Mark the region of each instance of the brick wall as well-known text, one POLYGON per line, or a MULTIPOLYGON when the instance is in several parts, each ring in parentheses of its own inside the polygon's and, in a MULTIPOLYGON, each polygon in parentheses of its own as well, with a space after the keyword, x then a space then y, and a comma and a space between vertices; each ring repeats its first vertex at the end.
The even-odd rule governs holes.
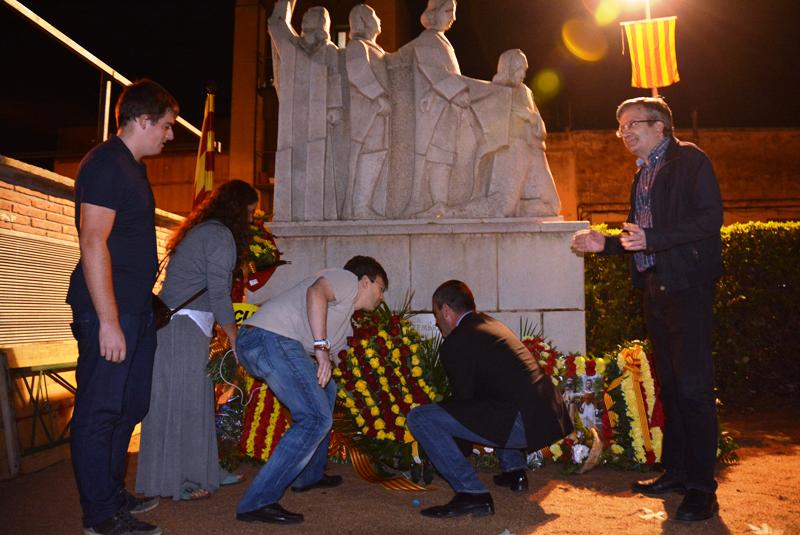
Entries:
MULTIPOLYGON (((49 238, 66 242, 78 243, 74 220, 73 179, 0 155, 0 228, 29 235, 49 238)), ((156 220, 159 255, 163 255, 163 248, 173 228, 179 224, 182 218, 172 213, 157 209, 156 220)))
MULTIPOLYGON (((676 136, 681 140, 694 142, 708 154, 715 168, 723 198, 725 213, 725 224, 755 220, 800 220, 800 129, 701 129, 696 131, 688 130, 676 130, 676 136)), ((635 159, 624 147, 613 131, 581 131, 548 135, 548 156, 562 201, 562 212, 566 219, 586 219, 593 223, 623 221, 627 212, 631 180, 636 170, 635 159), (570 195, 562 185, 574 183, 574 194, 570 195), (571 155, 574 164, 565 165, 565 155, 571 155)))

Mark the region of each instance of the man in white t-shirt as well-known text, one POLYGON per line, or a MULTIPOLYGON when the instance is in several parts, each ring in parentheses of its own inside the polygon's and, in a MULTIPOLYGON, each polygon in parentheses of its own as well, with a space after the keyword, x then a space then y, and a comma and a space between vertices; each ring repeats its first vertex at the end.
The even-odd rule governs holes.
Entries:
POLYGON ((237 506, 237 520, 284 524, 301 523, 304 515, 285 510, 278 502, 289 484, 295 492, 339 486, 342 482, 341 476, 324 475, 336 389, 335 383, 331 381, 331 356, 345 346, 346 339, 352 332, 350 321, 355 310, 374 310, 382 300, 388 281, 385 270, 373 257, 355 256, 346 263, 343 269, 326 269, 302 281, 294 287, 264 303, 255 314, 246 320, 237 337, 236 349, 240 361, 250 374, 265 380, 275 395, 291 412, 292 424, 237 506))

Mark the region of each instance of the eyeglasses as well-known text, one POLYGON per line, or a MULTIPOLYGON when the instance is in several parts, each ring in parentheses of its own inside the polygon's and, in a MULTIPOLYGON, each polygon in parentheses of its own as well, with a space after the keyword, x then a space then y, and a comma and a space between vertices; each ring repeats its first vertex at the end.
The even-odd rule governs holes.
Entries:
POLYGON ((632 129, 634 126, 640 123, 651 123, 658 122, 661 120, 651 119, 646 120, 635 120, 629 121, 623 124, 621 124, 616 132, 616 137, 621 138, 623 135, 625 133, 632 129))

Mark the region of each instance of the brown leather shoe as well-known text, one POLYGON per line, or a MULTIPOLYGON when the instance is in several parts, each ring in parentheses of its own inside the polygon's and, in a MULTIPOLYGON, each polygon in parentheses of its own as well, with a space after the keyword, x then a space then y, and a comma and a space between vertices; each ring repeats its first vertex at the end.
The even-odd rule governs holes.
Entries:
POLYGON ((467 515, 478 516, 489 516, 494 514, 494 507, 492 498, 489 493, 456 493, 453 499, 447 504, 423 509, 420 513, 424 516, 436 518, 450 518, 467 515))
POLYGON ((717 514, 719 507, 715 493, 711 493, 696 489, 688 489, 682 501, 677 510, 676 519, 683 521, 701 521, 709 519, 717 514))
POLYGON ((671 493, 675 493, 682 494, 686 492, 683 478, 675 476, 669 473, 665 473, 656 479, 650 480, 638 481, 632 485, 632 491, 647 495, 661 495, 671 493))
POLYGON ((509 489, 514 492, 528 491, 528 480, 524 469, 519 469, 495 475, 493 478, 494 483, 498 486, 509 488, 509 489))

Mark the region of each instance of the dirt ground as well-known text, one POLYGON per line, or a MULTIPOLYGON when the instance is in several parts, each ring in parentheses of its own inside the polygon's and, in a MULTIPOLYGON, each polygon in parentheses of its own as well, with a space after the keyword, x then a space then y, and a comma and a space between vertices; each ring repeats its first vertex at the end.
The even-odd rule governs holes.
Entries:
MULTIPOLYGON (((305 523, 291 527, 241 523, 234 519, 235 505, 247 484, 223 488, 211 498, 192 502, 163 501, 156 509, 141 516, 144 520, 161 525, 169 535, 284 533, 303 534, 489 534, 629 534, 672 533, 725 534, 729 533, 800 534, 800 426, 797 409, 767 412, 748 411, 725 415, 726 425, 741 446, 739 464, 719 467, 719 517, 703 522, 689 524, 671 520, 681 497, 672 495, 662 500, 633 494, 629 484, 641 474, 600 467, 582 475, 565 475, 551 463, 529 475, 530 491, 519 495, 504 489, 492 489, 497 514, 491 517, 444 520, 423 518, 418 509, 447 502, 453 494, 443 479, 434 479, 435 490, 424 492, 390 491, 360 480, 349 465, 329 465, 329 472, 342 475, 346 484, 336 489, 299 494, 287 493, 281 502, 287 509, 305 514, 305 523), (413 499, 418 499, 422 505, 414 506, 413 499)), ((0 483, 0 534, 81 534, 78 498, 69 461, 64 461, 36 473, 0 483)), ((134 484, 136 459, 132 453, 128 478, 130 489, 134 484)), ((250 481, 258 467, 244 464, 242 471, 250 481)), ((480 477, 491 487, 491 473, 484 473, 480 477)))

